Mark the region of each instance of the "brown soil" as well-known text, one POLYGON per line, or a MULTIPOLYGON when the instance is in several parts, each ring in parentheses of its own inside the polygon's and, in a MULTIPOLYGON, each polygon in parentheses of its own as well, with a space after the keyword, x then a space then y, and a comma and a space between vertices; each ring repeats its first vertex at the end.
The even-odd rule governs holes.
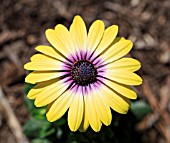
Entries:
MULTIPOLYGON (((78 0, 64 0, 60 1, 54 0, 0 0, 0 65, 1 69, 0 76, 0 85, 2 88, 4 94, 12 108, 21 126, 28 120, 29 115, 24 103, 24 98, 23 87, 25 86, 24 79, 27 73, 23 68, 23 66, 35 52, 34 47, 40 44, 48 45, 44 33, 47 28, 54 28, 55 25, 61 23, 69 27, 74 15, 79 14, 85 19, 88 27, 96 19, 104 20, 106 27, 112 24, 117 24, 119 27, 119 35, 128 38, 134 42, 134 47, 130 56, 131 56, 139 60, 142 64, 142 68, 138 73, 143 77, 144 83, 138 88, 136 90, 141 98, 147 101, 153 110, 153 113, 150 114, 145 118, 136 126, 136 130, 142 133, 142 137, 141 140, 145 143, 166 143, 170 142, 170 114, 170 104, 169 100, 170 94, 170 27, 170 4, 169 0, 128 0, 130 1, 122 0, 88 0, 84 1, 78 0)), ((8 118, 4 112, 3 108, 0 107, 0 143, 15 143, 16 139, 8 123, 8 118)))

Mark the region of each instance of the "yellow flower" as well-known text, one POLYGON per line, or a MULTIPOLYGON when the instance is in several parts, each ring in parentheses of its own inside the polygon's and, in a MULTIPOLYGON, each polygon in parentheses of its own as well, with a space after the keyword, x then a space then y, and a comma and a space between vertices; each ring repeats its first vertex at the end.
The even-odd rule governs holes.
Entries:
POLYGON ((40 52, 40 54, 36 54, 31 57, 31 62, 25 64, 24 68, 28 70, 33 70, 33 72, 28 75, 25 80, 27 83, 38 84, 30 90, 27 96, 30 99, 35 99, 35 106, 40 107, 47 105, 47 114, 46 114, 48 121, 53 122, 62 117, 68 109, 68 124, 71 131, 86 131, 89 126, 90 125, 93 130, 97 132, 101 130, 102 123, 107 126, 110 125, 112 118, 110 107, 115 111, 122 114, 126 114, 130 106, 130 99, 136 99, 137 95, 132 88, 131 85, 140 85, 143 81, 137 74, 133 73, 141 67, 140 62, 131 58, 121 58, 130 51, 133 45, 131 41, 116 36, 118 32, 118 26, 113 25, 105 29, 104 23, 100 20, 96 20, 91 26, 87 35, 87 32, 85 24, 83 20, 80 16, 75 16, 69 30, 64 26, 60 24, 57 25, 54 30, 50 29, 46 30, 46 36, 48 40, 53 47, 47 46, 37 46, 35 49, 40 52))

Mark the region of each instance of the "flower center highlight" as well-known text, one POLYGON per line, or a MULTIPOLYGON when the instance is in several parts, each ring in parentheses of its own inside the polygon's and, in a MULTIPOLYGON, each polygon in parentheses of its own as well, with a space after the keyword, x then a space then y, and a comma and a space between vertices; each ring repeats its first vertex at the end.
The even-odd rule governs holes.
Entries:
POLYGON ((76 62, 75 62, 73 66, 72 67, 71 74, 74 81, 79 85, 87 85, 91 83, 94 83, 96 80, 97 71, 93 64, 89 61, 85 60, 80 60, 76 62))

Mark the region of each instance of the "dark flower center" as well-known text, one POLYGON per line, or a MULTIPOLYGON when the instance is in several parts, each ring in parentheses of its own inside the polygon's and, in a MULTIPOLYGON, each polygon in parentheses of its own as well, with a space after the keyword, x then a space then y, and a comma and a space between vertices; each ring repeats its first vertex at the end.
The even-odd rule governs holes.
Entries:
POLYGON ((86 60, 79 60, 81 61, 77 61, 73 66, 71 72, 72 77, 75 82, 79 85, 87 85, 91 83, 94 83, 96 80, 97 71, 93 64, 90 62, 86 60))

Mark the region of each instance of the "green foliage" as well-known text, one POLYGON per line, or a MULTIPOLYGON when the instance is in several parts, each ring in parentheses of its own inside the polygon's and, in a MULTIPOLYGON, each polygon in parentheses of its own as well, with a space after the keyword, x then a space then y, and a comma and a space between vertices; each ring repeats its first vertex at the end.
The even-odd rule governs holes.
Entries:
POLYGON ((52 142, 46 139, 41 139, 37 138, 39 139, 34 139, 30 142, 33 143, 52 143, 52 142))
POLYGON ((151 112, 151 109, 147 103, 142 100, 137 100, 139 101, 132 102, 131 105, 131 111, 135 116, 136 118, 140 120, 141 119, 145 116, 150 112, 151 112))
POLYGON ((31 137, 35 138, 36 136, 36 138, 41 137, 39 138, 44 138, 50 135, 55 132, 54 127, 53 129, 51 125, 48 121, 44 120, 41 120, 31 117, 27 123, 23 128, 24 133, 28 136, 31 137))
MULTIPOLYGON (((89 128, 86 132, 82 133, 78 131, 76 132, 71 132, 67 124, 67 114, 66 114, 60 119, 55 122, 51 123, 46 120, 46 107, 40 108, 35 107, 34 102, 26 98, 25 97, 25 102, 29 112, 30 112, 31 117, 30 118, 23 128, 23 131, 28 138, 31 139, 31 143, 85 143, 111 143, 109 142, 116 143, 138 143, 139 135, 134 131, 134 127, 138 120, 145 116, 147 113, 151 111, 148 105, 143 101, 137 100, 133 102, 132 101, 131 111, 126 115, 121 115, 117 113, 112 110, 112 115, 113 117, 111 125, 107 127, 103 125, 101 131, 97 133, 93 131, 89 126, 89 128)), ((34 86, 29 84, 25 89, 26 95, 30 89, 34 86)))
POLYGON ((43 120, 44 119, 45 121, 46 117, 45 118, 46 111, 46 107, 38 108, 35 107, 34 102, 35 101, 30 100, 27 98, 25 98, 25 102, 28 109, 28 110, 33 117, 37 119, 43 120))
POLYGON ((30 89, 32 88, 36 85, 32 84, 27 84, 27 86, 25 86, 24 91, 25 95, 26 94, 30 91, 28 90, 32 90, 30 89))

